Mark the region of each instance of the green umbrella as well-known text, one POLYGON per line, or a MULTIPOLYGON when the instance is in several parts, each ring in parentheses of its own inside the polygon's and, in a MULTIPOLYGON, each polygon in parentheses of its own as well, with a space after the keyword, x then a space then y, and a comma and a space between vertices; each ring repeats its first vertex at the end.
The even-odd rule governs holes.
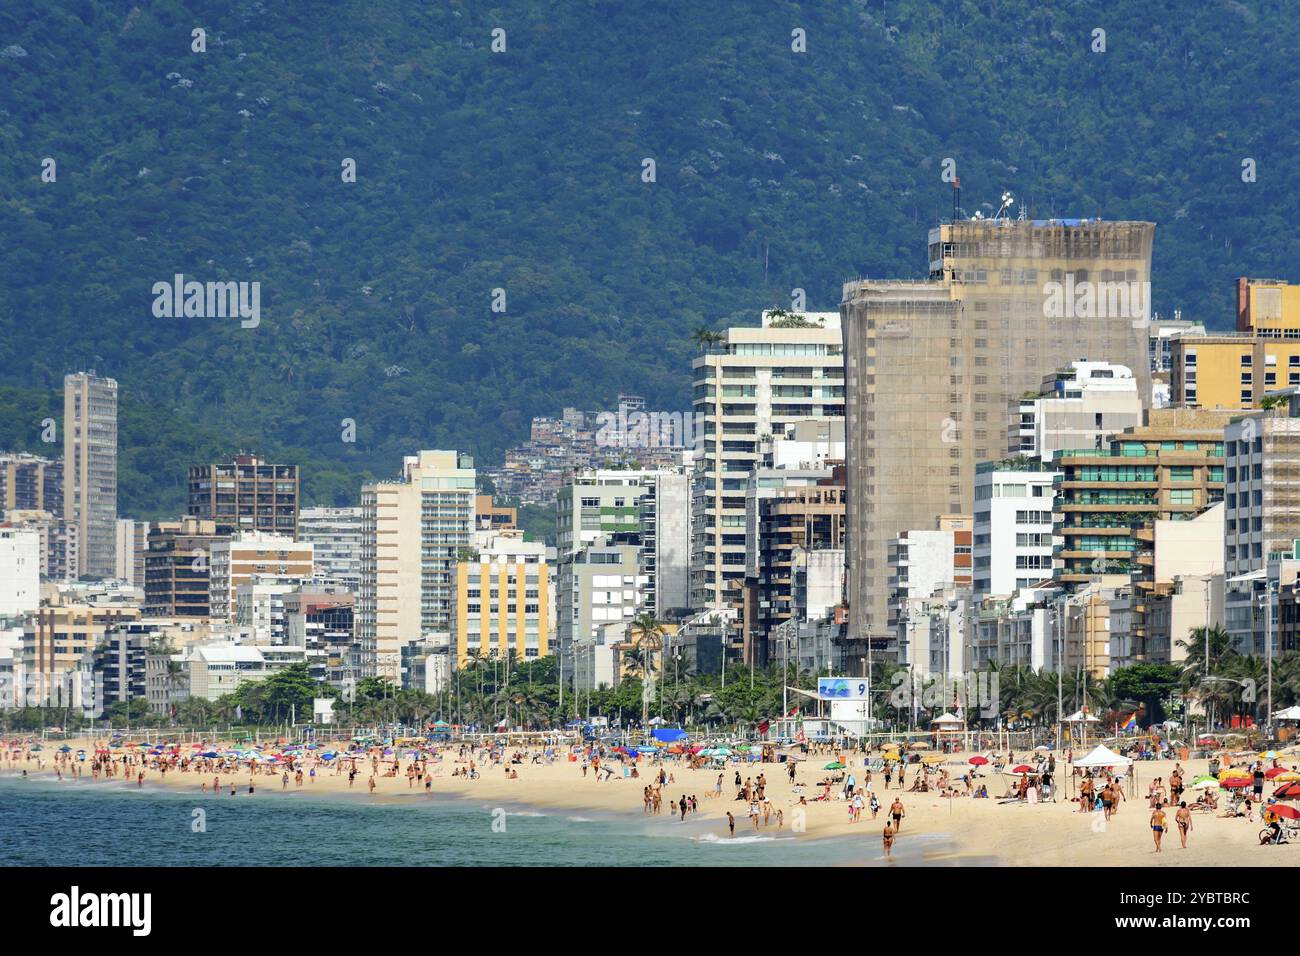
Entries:
POLYGON ((837 761, 824 765, 824 769, 829 770, 834 770, 845 769, 845 765, 837 761))
POLYGON ((719 747, 713 750, 713 756, 728 756, 732 754, 732 751, 726 747, 719 747))

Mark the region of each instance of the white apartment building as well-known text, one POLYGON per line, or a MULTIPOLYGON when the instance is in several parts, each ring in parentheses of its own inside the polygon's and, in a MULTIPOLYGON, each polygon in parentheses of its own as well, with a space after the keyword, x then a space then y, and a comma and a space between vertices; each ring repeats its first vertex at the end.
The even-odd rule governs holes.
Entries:
POLYGON ((561 557, 557 580, 557 627, 561 672, 567 678, 573 674, 576 645, 595 642, 598 629, 610 624, 626 624, 643 612, 649 583, 648 577, 641 572, 638 546, 618 544, 599 539, 574 553, 561 557))
POLYGON ((0 527, 0 619, 20 617, 36 610, 40 604, 41 537, 37 530, 0 527))
POLYGON ((890 625, 896 632, 899 649, 898 662, 907 664, 915 674, 950 673, 961 670, 965 601, 955 588, 955 533, 949 529, 911 529, 901 533, 889 548, 890 625))
POLYGON ((313 576, 314 554, 313 545, 269 532, 247 531, 239 533, 234 539, 214 540, 209 551, 209 615, 212 620, 236 621, 237 591, 240 585, 250 582, 256 575, 308 580, 313 576))
POLYGON ((977 602, 990 595, 1009 597, 1017 591, 1052 578, 1055 519, 1053 509, 1055 494, 1053 483, 1058 473, 1029 459, 1012 460, 979 463, 976 470, 972 554, 972 591, 977 602))
POLYGON ((476 525, 475 472, 472 457, 452 451, 426 450, 405 458, 400 479, 364 485, 362 490, 363 540, 357 614, 358 639, 363 654, 374 661, 376 676, 400 683, 403 645, 434 633, 451 634, 455 616, 455 568, 460 557, 472 544, 476 525))
POLYGON ((135 587, 143 591, 145 582, 145 555, 148 549, 149 522, 126 519, 118 519, 115 524, 115 578, 135 587))
POLYGON ((363 541, 363 517, 361 507, 314 507, 300 510, 298 540, 312 544, 316 578, 340 583, 354 594, 359 590, 361 573, 361 557, 363 541))
POLYGON ((704 440, 696 452, 692 511, 691 606, 725 608, 729 590, 737 587, 745 573, 745 491, 748 472, 761 461, 762 441, 784 433, 787 425, 810 419, 844 421, 844 370, 839 312, 804 313, 802 326, 783 315, 763 312, 761 326, 728 328, 721 344, 694 359, 694 411, 704 419, 704 440))
MULTIPOLYGON (((229 643, 190 646, 184 651, 183 660, 188 672, 189 696, 212 701, 235 691, 243 682, 263 680, 291 665, 305 661, 305 649, 295 647, 262 647, 229 643)), ((299 715, 300 719, 306 719, 306 715, 299 715)))
POLYGON ((1045 377, 1038 396, 1021 398, 1014 406, 1008 445, 1009 454, 1033 456, 1050 463, 1055 452, 1062 449, 1104 449, 1110 435, 1143 424, 1143 405, 1136 378, 1128 367, 1106 362, 1077 361, 1045 377))
POLYGON ((691 477, 685 468, 632 471, 595 470, 574 475, 557 493, 556 551, 562 557, 603 538, 638 543, 641 549, 641 572, 649 580, 645 611, 657 615, 690 606, 691 477))
POLYGON ((235 622, 240 629, 245 629, 251 636, 251 643, 262 645, 282 645, 290 643, 288 614, 286 606, 287 596, 298 591, 303 583, 302 579, 272 575, 255 574, 247 581, 239 584, 236 589, 236 603, 235 622))

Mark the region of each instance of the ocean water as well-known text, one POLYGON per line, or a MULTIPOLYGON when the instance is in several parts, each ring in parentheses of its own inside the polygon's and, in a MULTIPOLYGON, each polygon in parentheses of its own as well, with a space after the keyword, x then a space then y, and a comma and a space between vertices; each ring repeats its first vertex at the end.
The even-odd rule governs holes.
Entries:
MULTIPOLYGON (((319 796, 294 790, 217 796, 115 783, 63 782, 0 776, 0 866, 433 866, 781 866, 882 865, 878 826, 865 824, 861 838, 811 839, 771 830, 729 838, 716 836, 717 819, 700 816, 682 823, 671 819, 486 805, 472 800, 420 795, 377 799, 349 794, 319 796), (203 831, 196 833, 197 810, 202 810, 203 831)), ((918 835, 895 843, 896 864, 925 863, 927 850, 939 848, 943 837, 918 835)))

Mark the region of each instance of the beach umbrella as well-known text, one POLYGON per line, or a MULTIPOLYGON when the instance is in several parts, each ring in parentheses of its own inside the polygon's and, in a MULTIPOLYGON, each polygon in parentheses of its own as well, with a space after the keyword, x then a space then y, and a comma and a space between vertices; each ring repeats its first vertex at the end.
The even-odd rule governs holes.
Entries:
POLYGON ((989 762, 988 758, 981 755, 972 756, 968 761, 968 763, 975 766, 980 766, 987 765, 989 762))
POLYGON ((930 745, 923 741, 918 741, 909 745, 912 750, 921 750, 930 749, 930 745))
POLYGON ((1286 783, 1273 792, 1273 797, 1277 799, 1300 799, 1300 783, 1286 783))
POLYGON ((1300 809, 1287 805, 1278 804, 1268 807, 1269 811, 1278 816, 1290 819, 1300 819, 1300 809))
POLYGON ((1020 764, 1008 772, 1012 774, 1028 774, 1037 773, 1036 769, 1026 764, 1020 764))
POLYGON ((716 756, 730 756, 733 752, 729 747, 721 746, 714 749, 713 754, 716 756))
POLYGON ((845 769, 844 764, 837 761, 825 764, 823 769, 830 770, 834 770, 845 769))
POLYGON ((1275 759, 1277 755, 1275 751, 1270 750, 1266 752, 1262 752, 1258 755, 1259 759, 1275 759))
POLYGON ((62 746, 62 747, 58 748, 60 753, 66 753, 71 751, 70 747, 66 745, 62 746))
POLYGON ((1250 787, 1253 782, 1248 778, 1232 778, 1219 781, 1219 787, 1227 789, 1242 789, 1250 787))
POLYGON ((943 763, 945 757, 941 754, 929 754, 922 757, 922 762, 927 765, 935 765, 943 763))
POLYGON ((1283 783, 1300 781, 1300 773, 1293 771, 1287 771, 1277 777, 1274 782, 1283 783))
POLYGON ((1286 768, 1278 767, 1271 768, 1264 773, 1267 780, 1272 780, 1288 772, 1286 768))
POLYGON ((1192 789, 1204 790, 1217 788, 1220 784, 1217 780, 1211 777, 1206 777, 1192 784, 1192 789))
POLYGON ((1218 782, 1217 778, 1211 775, 1206 774, 1198 776, 1194 779, 1192 785, 1195 786, 1207 782, 1217 784, 1218 782))

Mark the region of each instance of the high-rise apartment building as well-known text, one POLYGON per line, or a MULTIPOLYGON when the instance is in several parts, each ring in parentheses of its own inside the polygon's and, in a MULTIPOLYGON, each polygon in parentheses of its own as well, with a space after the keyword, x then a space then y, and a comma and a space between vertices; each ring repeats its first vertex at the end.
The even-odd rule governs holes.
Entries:
POLYGON ((1022 457, 978 463, 975 474, 973 537, 973 596, 977 603, 990 596, 1011 597, 1016 591, 1051 581, 1053 574, 1055 538, 1054 487, 1058 473, 1038 458, 1022 457))
POLYGON ((0 526, 0 619, 19 617, 35 610, 40 604, 41 537, 36 530, 0 526))
POLYGON ((791 619, 802 619, 798 597, 809 588, 819 589, 818 574, 831 575, 837 592, 841 589, 844 540, 844 493, 842 468, 755 468, 751 473, 746 491, 747 537, 745 576, 732 596, 739 613, 737 617, 743 659, 764 667, 771 662, 772 630, 791 619), (830 551, 835 556, 825 563, 810 555, 830 551))
POLYGON ((1056 553, 1056 577, 1068 587, 1077 587, 1108 575, 1125 575, 1141 586, 1155 581, 1154 524, 1157 519, 1189 521, 1224 498, 1224 429, 1231 413, 1220 411, 1169 408, 1151 410, 1148 423, 1115 435, 1105 451, 1060 451, 1053 464, 1058 474, 1054 507, 1062 518, 1055 530, 1061 541, 1056 553))
POLYGON ((557 577, 557 631, 561 677, 567 684, 573 676, 576 658, 582 653, 581 646, 597 643, 598 633, 610 625, 624 626, 643 611, 648 581, 640 566, 640 548, 634 544, 623 544, 601 537, 574 552, 560 555, 557 577))
POLYGON ((62 517, 64 509, 63 498, 63 462, 25 453, 0 455, 0 515, 12 510, 43 511, 62 517))
POLYGON ((1150 395, 1147 334, 1149 274, 1154 223, 1083 220, 1012 221, 997 219, 952 222, 929 230, 930 276, 926 281, 855 280, 845 284, 842 310, 847 393, 848 539, 848 643, 858 659, 865 656, 867 638, 875 651, 888 652, 893 640, 888 628, 887 560, 889 543, 903 530, 926 526, 937 513, 972 513, 975 463, 999 457, 1006 444, 1006 409, 1028 391, 1037 394, 1043 376, 1077 359, 1120 363, 1132 369, 1145 405, 1150 395))
MULTIPOLYGON (((1224 533, 1225 537, 1224 569, 1229 578, 1261 570, 1272 552, 1293 553, 1295 540, 1300 539, 1300 418, 1279 409, 1235 418, 1225 429, 1224 533)), ((1288 391, 1294 404, 1299 388, 1288 391)))
POLYGON ((115 578, 143 589, 145 578, 145 559, 148 549, 149 522, 118 518, 115 529, 115 578))
POLYGON ((241 533, 212 543, 209 554, 209 567, 210 618, 234 622, 237 618, 237 592, 239 587, 260 576, 302 581, 311 580, 314 568, 314 547, 309 543, 297 541, 287 536, 254 531, 241 533))
POLYGON ((99 377, 92 371, 66 375, 64 382, 64 521, 77 527, 81 574, 88 577, 113 578, 116 570, 115 549, 115 524, 117 516, 117 434, 118 384, 114 379, 99 377))
POLYGON ((357 608, 358 638, 364 653, 374 655, 377 676, 400 682, 402 645, 436 633, 450 635, 455 619, 455 567, 472 542, 475 529, 475 472, 472 457, 452 451, 424 451, 404 459, 401 479, 363 485, 361 500, 363 529, 360 589, 357 608))
POLYGON ((5 524, 12 527, 30 529, 40 536, 41 561, 40 574, 43 579, 53 581, 67 581, 80 577, 80 561, 76 525, 66 523, 61 516, 38 510, 34 511, 11 509, 6 512, 5 524))
POLYGON ((470 559, 458 562, 456 572, 456 664, 462 667, 472 655, 503 660, 511 652, 516 663, 549 655, 551 639, 551 597, 546 545, 540 542, 525 542, 520 531, 484 532, 490 537, 470 559))
POLYGON ((1171 400, 1199 408, 1247 409, 1258 408, 1266 393, 1300 384, 1300 287, 1282 281, 1242 278, 1237 280, 1237 324, 1235 332, 1177 335, 1170 340, 1171 400))
POLYGON ((762 441, 784 433, 786 425, 809 419, 843 419, 844 389, 840 316, 835 313, 809 313, 802 316, 764 311, 761 326, 728 328, 720 345, 694 359, 694 412, 703 419, 703 442, 696 450, 692 513, 691 604, 695 607, 725 607, 742 583, 745 571, 745 489, 749 472, 760 460, 762 441))
POLYGON ((153 526, 148 535, 148 551, 145 557, 145 598, 144 613, 149 616, 195 618, 208 618, 210 614, 210 553, 214 544, 228 540, 227 536, 218 533, 214 522, 185 517, 178 522, 162 522, 153 526))
POLYGON ((316 577, 321 580, 338 582, 355 595, 360 585, 361 556, 363 540, 363 517, 361 507, 316 507, 302 509, 299 516, 299 541, 312 545, 316 577))
POLYGON ((1111 434, 1142 423, 1144 406, 1133 373, 1127 367, 1104 362, 1077 361, 1046 376, 1037 396, 1027 396, 1014 403, 1008 442, 1008 454, 1036 456, 1049 463, 1055 452, 1062 449, 1104 448, 1111 434))
POLYGON ((690 606, 691 490, 689 474, 682 468, 632 471, 598 470, 578 473, 570 477, 557 494, 557 551, 562 558, 601 538, 641 547, 641 571, 648 579, 644 612, 663 616, 690 606))
POLYGON ((252 455, 240 453, 229 463, 195 465, 189 468, 187 514, 192 517, 214 521, 222 533, 232 534, 243 531, 259 531, 296 537, 298 532, 299 508, 299 471, 296 465, 270 464, 252 455))

